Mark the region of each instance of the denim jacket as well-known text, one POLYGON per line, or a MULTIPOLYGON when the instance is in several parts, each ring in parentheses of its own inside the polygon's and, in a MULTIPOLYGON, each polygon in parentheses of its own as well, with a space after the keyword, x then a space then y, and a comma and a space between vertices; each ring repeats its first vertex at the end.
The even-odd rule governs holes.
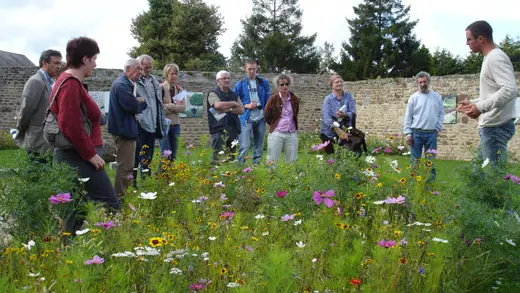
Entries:
MULTIPOLYGON (((271 95, 270 91, 269 82, 265 79, 257 76, 256 78, 258 90, 258 94, 261 104, 259 110, 263 111, 264 108, 268 100, 271 95)), ((243 105, 250 104, 249 85, 248 78, 247 76, 236 83, 233 91, 239 96, 243 105)), ((248 121, 250 116, 250 110, 246 108, 244 114, 240 115, 240 119, 241 125, 245 125, 248 121)))

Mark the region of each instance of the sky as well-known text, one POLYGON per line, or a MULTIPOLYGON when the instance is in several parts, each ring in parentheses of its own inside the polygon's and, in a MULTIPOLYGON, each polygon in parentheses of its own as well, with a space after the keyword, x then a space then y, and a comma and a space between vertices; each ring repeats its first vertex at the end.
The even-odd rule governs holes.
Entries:
MULTIPOLYGON (((93 38, 98 42, 101 52, 97 60, 99 68, 122 68, 125 61, 129 58, 127 54, 132 47, 138 45, 130 32, 131 19, 148 9, 148 0, 0 0, 0 10, 2 14, 0 21, 0 50, 23 54, 36 64, 42 51, 50 48, 60 50, 64 56, 67 40, 79 36, 87 36, 93 38)), ((520 37, 520 19, 517 14, 520 9, 520 0, 438 0, 434 1, 414 0, 402 0, 403 5, 411 5, 410 20, 419 20, 414 31, 416 36, 431 52, 445 48, 454 54, 464 58, 470 52, 465 43, 465 28, 475 20, 486 20, 493 26, 495 43, 501 41, 508 34, 512 37, 520 37)), ((322 46, 326 41, 333 44, 338 55, 343 41, 349 41, 350 31, 346 19, 355 17, 353 7, 360 4, 362 0, 300 0, 299 5, 303 12, 302 21, 303 26, 302 35, 318 34, 315 45, 322 46)), ((225 32, 219 37, 220 52, 229 58, 231 46, 243 29, 240 20, 252 15, 252 0, 204 0, 208 4, 218 6, 224 21, 225 32)))

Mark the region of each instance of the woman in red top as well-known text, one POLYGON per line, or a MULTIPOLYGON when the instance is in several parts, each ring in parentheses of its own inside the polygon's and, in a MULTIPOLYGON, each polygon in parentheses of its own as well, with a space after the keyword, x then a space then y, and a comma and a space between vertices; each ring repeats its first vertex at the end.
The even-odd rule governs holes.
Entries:
MULTIPOLYGON (((105 161, 98 155, 96 150, 103 147, 100 124, 101 118, 101 113, 98 106, 88 95, 82 84, 84 78, 91 76, 96 64, 97 54, 99 54, 99 48, 95 40, 83 36, 69 41, 66 48, 67 56, 67 70, 61 74, 56 83, 51 94, 52 98, 60 84, 59 90, 50 110, 55 113, 59 127, 63 134, 72 144, 74 148, 68 149, 54 148, 54 161, 67 163, 77 170, 79 178, 90 178, 85 183, 87 199, 105 203, 113 209, 120 209, 120 204, 110 181, 104 169, 105 161), (82 110, 84 104, 91 127, 90 135, 83 129, 82 110)), ((74 232, 77 224, 81 225, 80 219, 73 217, 74 223, 67 223, 66 229, 70 232, 74 232)))

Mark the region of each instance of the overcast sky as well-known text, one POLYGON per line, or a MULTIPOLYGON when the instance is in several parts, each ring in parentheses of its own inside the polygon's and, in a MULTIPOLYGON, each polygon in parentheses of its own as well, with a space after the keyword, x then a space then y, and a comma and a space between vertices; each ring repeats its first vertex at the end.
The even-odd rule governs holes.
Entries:
MULTIPOLYGON (((65 45, 70 38, 85 35, 98 41, 101 53, 98 57, 98 68, 121 68, 128 58, 127 54, 130 48, 137 45, 130 32, 131 19, 148 9, 148 0, 92 0, 88 1, 70 0, 0 0, 0 10, 2 14, 0 21, 0 50, 24 54, 37 65, 40 52, 51 47, 65 53, 65 45)), ((520 36, 520 19, 518 15, 520 8, 520 0, 438 0, 434 1, 414 0, 403 0, 403 4, 411 5, 410 20, 419 20, 415 30, 416 37, 432 51, 444 48, 464 58, 470 50, 465 44, 465 28, 473 21, 483 19, 488 21, 494 29, 494 38, 498 43, 508 34, 513 37, 520 36)), ((325 41, 333 43, 338 54, 342 41, 348 41, 350 33, 345 17, 354 18, 353 7, 362 2, 361 0, 299 0, 300 7, 303 11, 303 35, 317 34, 316 45, 322 46, 325 41)), ((252 0, 204 0, 209 4, 221 7, 219 11, 224 17, 226 32, 219 38, 220 50, 227 58, 230 54, 230 47, 242 30, 240 19, 244 19, 251 14, 252 0)))

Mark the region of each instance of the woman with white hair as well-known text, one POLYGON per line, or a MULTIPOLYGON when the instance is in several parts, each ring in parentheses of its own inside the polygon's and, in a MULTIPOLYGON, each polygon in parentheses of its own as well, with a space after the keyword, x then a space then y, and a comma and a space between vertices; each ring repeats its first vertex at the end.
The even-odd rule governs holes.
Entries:
POLYGON ((286 74, 280 74, 273 79, 273 83, 277 85, 278 91, 270 96, 264 110, 265 121, 269 125, 268 146, 267 162, 275 162, 280 160, 281 152, 284 148, 285 162, 296 161, 298 157, 298 140, 297 131, 298 127, 297 118, 299 111, 299 98, 288 89, 293 83, 292 77, 286 74))

